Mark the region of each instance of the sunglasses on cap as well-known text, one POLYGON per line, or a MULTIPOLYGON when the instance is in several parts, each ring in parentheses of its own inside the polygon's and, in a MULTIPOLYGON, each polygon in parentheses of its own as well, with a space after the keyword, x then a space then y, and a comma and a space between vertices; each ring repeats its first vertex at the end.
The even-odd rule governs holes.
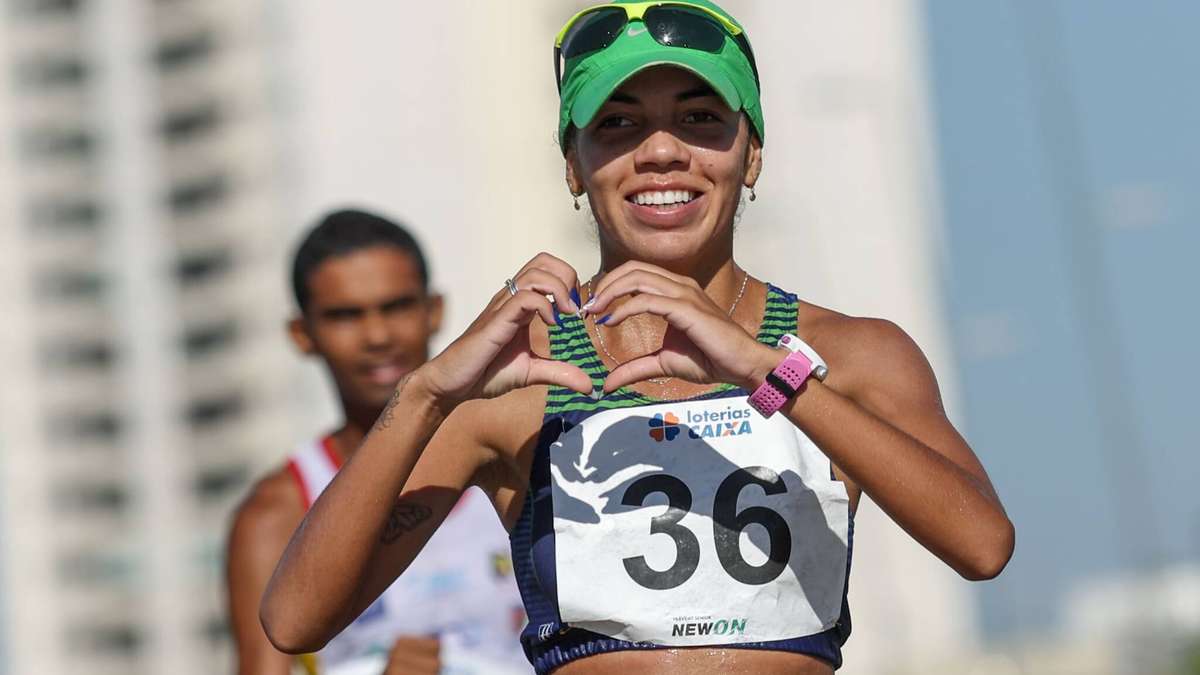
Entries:
POLYGON ((722 50, 726 37, 731 37, 749 62, 756 86, 761 89, 756 62, 749 42, 743 30, 724 16, 708 8, 683 2, 641 2, 617 5, 607 4, 584 9, 568 20, 557 36, 555 43, 555 68, 556 82, 561 93, 564 66, 566 61, 586 54, 602 50, 612 45, 631 21, 641 21, 655 41, 661 45, 717 53, 722 50))

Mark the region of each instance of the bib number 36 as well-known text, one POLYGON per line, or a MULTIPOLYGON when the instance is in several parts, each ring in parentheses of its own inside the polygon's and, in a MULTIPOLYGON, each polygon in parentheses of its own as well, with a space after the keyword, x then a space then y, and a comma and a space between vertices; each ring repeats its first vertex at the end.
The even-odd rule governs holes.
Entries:
MULTIPOLYGON (((738 497, 746 486, 758 485, 767 496, 786 493, 786 485, 777 473, 766 467, 755 466, 738 469, 725 478, 716 491, 712 512, 714 542, 719 562, 727 574, 736 581, 749 585, 761 585, 771 582, 781 574, 791 556, 792 536, 785 519, 779 513, 764 506, 754 506, 737 513, 738 497), (769 543, 767 560, 760 565, 752 565, 741 555, 740 540, 742 532, 752 524, 761 525, 767 531, 769 543)), ((674 564, 666 570, 658 571, 649 566, 644 556, 623 558, 624 567, 633 581, 650 590, 668 590, 684 584, 697 569, 700 558, 700 544, 695 534, 679 522, 691 511, 693 500, 691 491, 683 481, 669 474, 656 474, 638 479, 629 486, 622 499, 622 505, 639 507, 644 505, 646 497, 654 493, 663 493, 668 499, 667 511, 651 519, 650 534, 667 534, 673 539, 677 550, 674 564)))

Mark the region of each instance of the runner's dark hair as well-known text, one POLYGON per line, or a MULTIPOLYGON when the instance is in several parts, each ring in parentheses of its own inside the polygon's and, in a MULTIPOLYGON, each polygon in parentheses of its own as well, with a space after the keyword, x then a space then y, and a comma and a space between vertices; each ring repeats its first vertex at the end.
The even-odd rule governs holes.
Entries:
POLYGON ((419 245, 411 233, 403 226, 380 215, 354 209, 344 209, 328 213, 311 229, 300 244, 293 259, 291 279, 296 302, 302 313, 306 311, 310 296, 309 280, 318 267, 328 259, 347 255, 361 250, 378 246, 392 246, 410 255, 417 266, 423 289, 428 290, 429 274, 427 262, 419 245))

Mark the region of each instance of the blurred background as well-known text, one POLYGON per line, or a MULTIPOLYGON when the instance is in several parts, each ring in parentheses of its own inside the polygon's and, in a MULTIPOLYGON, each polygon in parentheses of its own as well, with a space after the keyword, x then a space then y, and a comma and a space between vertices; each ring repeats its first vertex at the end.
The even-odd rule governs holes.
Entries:
MULTIPOLYGON (((380 210, 411 225, 431 256, 434 285, 448 294, 449 319, 438 346, 453 339, 509 274, 540 249, 557 253, 589 276, 598 262, 589 219, 572 210, 557 146, 550 38, 581 1, 403 3, 360 0, 1 0, 0 18, 0 673, 224 673, 233 665, 222 593, 223 546, 231 512, 257 475, 281 461, 290 448, 339 422, 324 374, 285 343, 287 264, 300 233, 327 209, 350 205, 380 210)), ((890 317, 917 338, 937 370, 948 409, 985 463, 1018 529, 1017 553, 1000 579, 979 585, 962 581, 865 502, 859 516, 851 590, 854 624, 843 673, 1093 674, 1200 673, 1200 444, 1195 424, 1197 360, 1186 355, 1200 340, 1196 309, 1200 158, 1199 4, 1185 1, 1023 0, 844 2, 727 0, 752 37, 762 73, 768 130, 764 176, 740 223, 738 258, 756 274, 846 313, 890 317)))

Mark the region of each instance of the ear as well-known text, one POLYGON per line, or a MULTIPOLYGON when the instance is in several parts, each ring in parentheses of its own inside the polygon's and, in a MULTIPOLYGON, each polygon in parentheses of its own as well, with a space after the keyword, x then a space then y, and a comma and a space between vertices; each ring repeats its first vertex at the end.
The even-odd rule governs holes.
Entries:
POLYGON ((578 166, 578 159, 573 142, 568 147, 564 156, 565 162, 565 177, 567 185, 572 195, 578 197, 584 193, 584 187, 578 166))
POLYGON ((428 295, 426 300, 428 309, 427 314, 427 324, 431 335, 436 333, 441 329, 444 313, 444 297, 440 294, 435 293, 428 295))
POLYGON ((749 145, 746 158, 744 186, 748 188, 753 188, 759 178, 762 168, 762 144, 756 133, 751 132, 750 136, 749 145))
POLYGON ((315 342, 310 334, 304 316, 295 316, 287 322, 287 331, 294 345, 303 353, 307 355, 313 355, 317 353, 315 342))

